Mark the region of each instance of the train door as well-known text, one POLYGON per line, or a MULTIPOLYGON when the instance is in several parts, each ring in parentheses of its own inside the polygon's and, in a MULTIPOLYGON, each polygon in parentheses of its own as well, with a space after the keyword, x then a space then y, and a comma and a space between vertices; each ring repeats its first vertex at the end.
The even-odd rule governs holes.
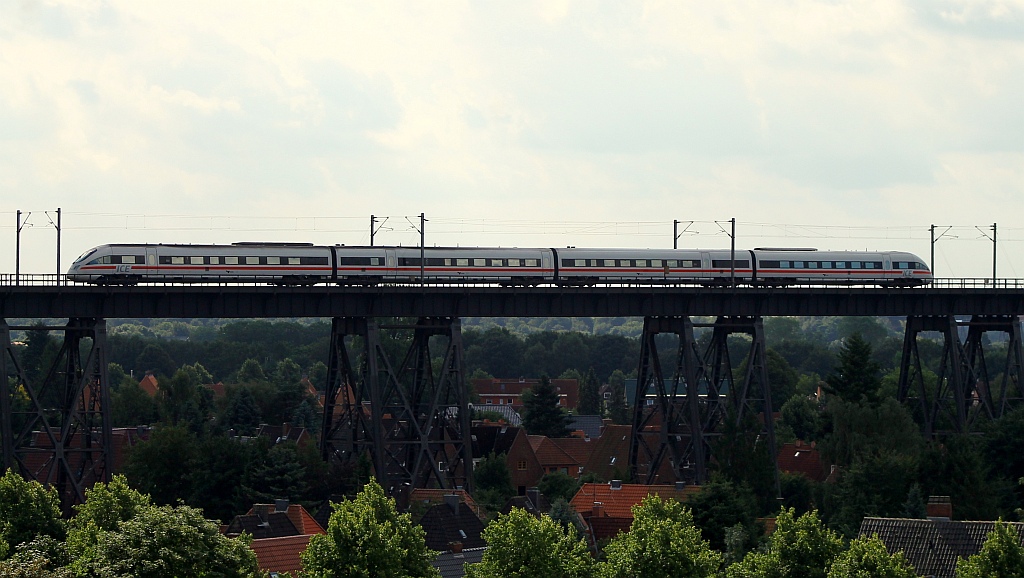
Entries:
POLYGON ((548 251, 542 251, 542 258, 541 263, 543 271, 554 271, 554 264, 552 256, 552 252, 548 251))
POLYGON ((699 276, 702 278, 708 278, 712 276, 711 268, 712 264, 712 260, 710 254, 702 251, 701 256, 701 272, 699 276))
POLYGON ((146 254, 145 259, 145 266, 144 270, 150 275, 154 275, 159 273, 159 269, 157 252, 155 247, 147 246, 145 250, 146 254))
POLYGON ((386 270, 384 273, 385 276, 393 277, 397 275, 397 257, 395 249, 389 249, 385 251, 385 262, 386 270))

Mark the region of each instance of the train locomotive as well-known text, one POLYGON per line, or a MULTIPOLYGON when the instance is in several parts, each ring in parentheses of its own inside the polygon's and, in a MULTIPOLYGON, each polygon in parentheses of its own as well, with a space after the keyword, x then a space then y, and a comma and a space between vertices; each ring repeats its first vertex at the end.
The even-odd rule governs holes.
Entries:
POLYGON ((96 284, 257 282, 303 285, 309 284, 370 285, 382 283, 463 283, 511 285, 549 285, 584 286, 604 283, 675 284, 781 286, 792 284, 918 286, 932 281, 932 273, 919 257, 904 251, 819 251, 815 249, 762 248, 732 252, 728 250, 596 248, 373 247, 316 245, 309 243, 236 243, 228 245, 137 244, 107 244, 87 250, 69 267, 68 280, 96 284))

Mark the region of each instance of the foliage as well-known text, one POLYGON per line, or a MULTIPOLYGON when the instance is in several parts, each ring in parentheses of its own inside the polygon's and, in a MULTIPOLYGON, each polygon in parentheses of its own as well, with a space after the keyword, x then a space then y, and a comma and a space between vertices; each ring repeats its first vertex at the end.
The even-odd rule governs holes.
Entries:
POLYGON ((859 333, 855 333, 846 339, 838 355, 838 365, 826 381, 828 391, 849 402, 860 402, 865 401, 873 403, 878 401, 878 391, 881 385, 880 366, 872 360, 872 347, 859 333))
POLYGON ((7 578, 71 578, 75 574, 67 567, 69 559, 64 544, 49 536, 40 536, 29 542, 21 544, 13 556, 6 560, 0 561, 0 576, 7 578))
POLYGON ((65 533, 65 526, 61 516, 59 497, 55 489, 46 487, 35 481, 26 480, 12 469, 8 469, 0 480, 0 539, 7 545, 9 550, 29 541, 38 536, 50 536, 62 540, 65 533))
POLYGON ((100 532, 116 532, 120 523, 133 519, 143 509, 152 506, 149 495, 144 495, 130 488, 126 478, 121 475, 115 475, 109 484, 97 483, 86 491, 86 501, 76 507, 76 514, 69 522, 67 545, 68 552, 74 560, 72 565, 81 575, 95 562, 96 552, 100 532))
POLYGON ((541 376, 540 381, 535 387, 524 392, 522 397, 524 407, 523 426, 532 435, 542 435, 551 438, 566 437, 570 434, 569 425, 571 419, 559 405, 559 395, 547 376, 541 376))
POLYGON ((370 481, 354 499, 334 504, 326 534, 314 536, 301 557, 304 577, 323 578, 338 576, 374 578, 440 576, 430 563, 436 553, 426 548, 423 528, 412 523, 409 514, 398 514, 393 500, 385 496, 383 490, 375 481, 370 481))
POLYGON ((601 566, 600 576, 611 578, 632 578, 709 577, 715 575, 722 561, 722 555, 710 548, 708 542, 702 540, 700 530, 695 527, 691 511, 675 500, 662 501, 658 496, 649 496, 633 508, 634 519, 628 533, 619 534, 605 547, 606 563, 601 566))
POLYGON ((906 496, 915 480, 917 461, 915 457, 887 451, 876 455, 867 455, 858 459, 849 469, 842 472, 834 490, 834 507, 830 508, 828 525, 848 537, 856 536, 864 516, 895 517, 902 515, 906 496))
POLYGON ((480 461, 473 469, 473 476, 475 489, 481 502, 492 510, 498 510, 502 508, 507 500, 516 494, 512 483, 511 474, 507 464, 505 454, 498 454, 491 452, 480 461))
POLYGON ((305 469, 299 459, 296 443, 292 442, 281 442, 273 445, 262 459, 255 462, 246 472, 243 477, 241 491, 248 503, 270 503, 277 499, 300 500, 307 488, 305 469))
POLYGON ((538 485, 538 490, 552 503, 558 499, 571 500, 579 488, 579 484, 577 480, 567 474, 560 472, 546 473, 541 479, 538 485))
POLYGON ((190 494, 190 486, 187 474, 189 465, 194 461, 197 450, 198 438, 186 428, 181 426, 160 426, 151 431, 150 440, 139 443, 129 451, 123 471, 131 486, 152 497, 153 501, 158 504, 173 504, 190 494))
POLYGON ((201 511, 187 506, 149 506, 138 508, 133 517, 118 524, 116 530, 97 532, 94 555, 87 563, 88 574, 114 578, 172 578, 186 576, 229 578, 255 576, 258 571, 256 557, 245 538, 230 539, 220 534, 217 524, 204 518, 201 511))
POLYGON ((828 412, 832 419, 832 430, 820 446, 825 457, 830 461, 841 466, 849 466, 859 457, 892 453, 915 457, 920 454, 923 442, 917 425, 906 408, 894 399, 889 398, 875 404, 860 402, 847 402, 840 399, 831 399, 828 404, 828 412))
MULTIPOLYGON (((776 451, 774 447, 769 447, 766 436, 761 435, 762 428, 753 412, 748 412, 741 421, 731 414, 727 416, 719 438, 714 443, 715 466, 720 475, 737 484, 745 484, 753 491, 758 503, 758 513, 767 513, 779 507, 775 501, 777 494, 775 471, 772 454, 776 451)), ((713 540, 714 545, 720 543, 713 540)))
POLYGON ((236 438, 224 436, 209 436, 197 442, 191 461, 187 465, 187 482, 190 493, 185 497, 187 503, 195 507, 202 507, 207 517, 216 520, 227 521, 250 506, 241 490, 242 481, 247 471, 251 469, 263 447, 261 443, 245 443, 236 438))
POLYGON ((232 391, 228 398, 227 405, 223 414, 222 421, 223 427, 233 429, 240 435, 254 435, 262 420, 262 413, 251 387, 247 385, 242 385, 232 391))
POLYGON ((466 566, 466 576, 470 578, 585 578, 592 574, 594 563, 585 543, 576 536, 573 530, 566 531, 555 521, 549 517, 536 518, 522 509, 515 508, 507 515, 503 515, 489 524, 482 534, 489 546, 480 563, 466 566))
POLYGON ((735 484, 717 476, 708 483, 702 486, 700 491, 689 499, 688 503, 697 526, 701 529, 703 538, 709 541, 713 549, 726 550, 726 531, 738 524, 744 528, 748 537, 752 540, 760 533, 755 523, 757 507, 757 500, 748 486, 735 484))
POLYGON ((238 371, 236 377, 236 382, 241 383, 255 383, 268 381, 263 369, 257 360, 251 358, 245 360, 238 371))
POLYGON ((924 493, 923 495, 919 484, 914 483, 908 492, 906 501, 904 501, 902 518, 913 519, 925 519, 927 516, 927 512, 924 493))
POLYGON ((876 535, 869 538, 858 538, 851 541, 847 550, 840 554, 832 565, 827 575, 828 578, 916 578, 917 574, 913 566, 907 561, 902 552, 897 552, 891 555, 887 551, 885 545, 876 535))
POLYGON ((610 393, 608 405, 608 417, 616 424, 624 425, 631 422, 628 412, 625 396, 625 374, 620 370, 615 370, 609 378, 610 393))
POLYGON ((790 509, 782 509, 776 518, 776 529, 769 538, 765 549, 751 552, 741 561, 729 567, 726 574, 729 578, 825 578, 833 562, 843 549, 843 543, 840 537, 823 525, 816 512, 810 512, 799 517, 790 509))
POLYGON ((584 531, 583 523, 575 509, 566 499, 560 497, 552 502, 549 516, 554 520, 560 524, 563 529, 567 529, 571 527, 581 536, 584 531))
POLYGON ((809 442, 821 439, 825 417, 816 400, 798 393, 794 395, 783 403, 780 409, 781 420, 780 425, 788 426, 792 431, 796 439, 809 442))
POLYGON ((128 427, 151 424, 156 420, 158 413, 158 407, 156 401, 132 380, 123 384, 116 390, 111 393, 112 419, 113 427, 128 427))
POLYGON ((980 552, 965 559, 961 559, 957 562, 956 573, 957 578, 1019 578, 1024 577, 1024 548, 1020 544, 1018 533, 1014 528, 1000 520, 989 534, 980 552))
POLYGON ((932 442, 926 447, 919 461, 919 478, 927 495, 940 495, 949 496, 959 519, 972 520, 990 520, 999 517, 999 499, 1009 493, 1007 486, 991 475, 992 466, 982 455, 979 440, 976 436, 958 435, 945 437, 942 444, 932 442))
POLYGON ((602 406, 602 400, 600 394, 600 381, 595 370, 592 366, 580 383, 579 401, 577 410, 580 415, 603 415, 602 406))

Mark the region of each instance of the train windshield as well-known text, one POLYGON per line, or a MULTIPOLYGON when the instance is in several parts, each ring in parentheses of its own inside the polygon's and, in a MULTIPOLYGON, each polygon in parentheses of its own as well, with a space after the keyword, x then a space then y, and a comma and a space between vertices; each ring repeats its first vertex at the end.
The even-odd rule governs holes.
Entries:
POLYGON ((74 262, 74 263, 78 263, 83 261, 96 252, 95 248, 88 250, 79 256, 74 262))

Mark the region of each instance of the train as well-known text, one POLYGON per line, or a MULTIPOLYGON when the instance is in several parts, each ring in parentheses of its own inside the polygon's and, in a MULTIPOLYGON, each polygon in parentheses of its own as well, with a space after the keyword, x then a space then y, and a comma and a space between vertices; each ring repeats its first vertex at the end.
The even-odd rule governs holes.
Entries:
POLYGON ((694 249, 434 247, 316 245, 311 243, 240 242, 227 245, 147 244, 106 244, 86 250, 69 268, 67 276, 73 282, 104 284, 236 282, 261 282, 284 285, 336 284, 341 285, 372 285, 384 283, 462 283, 534 286, 539 285, 583 286, 609 283, 783 286, 792 284, 918 286, 932 282, 932 273, 922 259, 906 251, 821 251, 811 248, 757 248, 748 250, 694 249))

